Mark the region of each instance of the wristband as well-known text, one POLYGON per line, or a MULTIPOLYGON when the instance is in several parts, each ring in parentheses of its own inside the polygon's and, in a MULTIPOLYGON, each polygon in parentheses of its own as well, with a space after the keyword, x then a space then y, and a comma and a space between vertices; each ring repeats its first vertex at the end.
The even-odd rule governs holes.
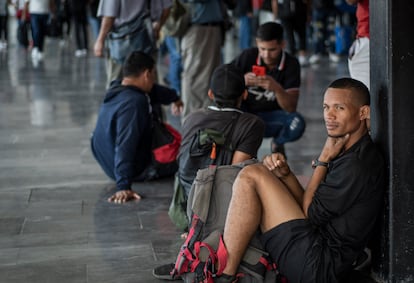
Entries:
POLYGON ((329 168, 329 164, 328 162, 324 162, 317 160, 319 159, 315 159, 313 160, 312 161, 312 168, 314 169, 318 166, 323 166, 327 168, 329 168))

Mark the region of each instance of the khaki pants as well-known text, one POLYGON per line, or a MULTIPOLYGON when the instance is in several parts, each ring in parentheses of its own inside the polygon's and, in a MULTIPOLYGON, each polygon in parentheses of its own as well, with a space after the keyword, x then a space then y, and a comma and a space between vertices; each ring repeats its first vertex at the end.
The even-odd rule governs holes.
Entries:
POLYGON ((181 96, 184 106, 182 117, 186 117, 190 113, 198 109, 207 107, 210 103, 208 92, 211 76, 215 68, 221 64, 221 51, 222 39, 220 26, 208 26, 192 25, 183 38, 181 43, 183 68, 182 77, 182 94, 181 96))

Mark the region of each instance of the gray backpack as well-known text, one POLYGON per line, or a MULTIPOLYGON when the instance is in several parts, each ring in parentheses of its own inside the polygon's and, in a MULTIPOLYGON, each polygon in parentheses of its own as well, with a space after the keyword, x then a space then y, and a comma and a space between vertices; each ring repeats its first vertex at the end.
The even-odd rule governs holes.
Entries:
MULTIPOLYGON (((222 270, 215 270, 216 262, 223 263, 227 261, 227 253, 222 238, 223 231, 228 208, 232 193, 232 186, 235 179, 240 170, 245 166, 256 163, 258 160, 252 159, 235 165, 226 165, 207 168, 198 171, 196 178, 193 183, 188 200, 187 209, 188 216, 191 221, 188 236, 181 248, 176 261, 172 276, 180 275, 184 282, 192 283, 196 283, 200 282, 207 283, 213 282, 213 277, 221 275, 222 270)), ((259 240, 259 232, 252 238, 241 263, 237 275, 238 279, 237 282, 245 283, 276 282, 285 282, 276 270, 276 265, 271 263, 268 255, 264 250, 259 240)), ((224 266, 222 263, 218 266, 224 266)))

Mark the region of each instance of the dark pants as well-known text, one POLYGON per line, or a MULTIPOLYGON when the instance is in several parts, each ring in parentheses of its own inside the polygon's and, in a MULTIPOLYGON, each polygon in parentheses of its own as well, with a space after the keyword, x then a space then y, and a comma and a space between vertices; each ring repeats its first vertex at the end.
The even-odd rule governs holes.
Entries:
POLYGON ((0 40, 2 40, 2 39, 6 41, 8 40, 8 15, 0 15, 0 40))
POLYGON ((48 19, 49 19, 49 15, 47 14, 30 14, 31 27, 32 29, 33 45, 34 47, 39 49, 40 52, 42 52, 44 47, 44 43, 46 35, 48 19))

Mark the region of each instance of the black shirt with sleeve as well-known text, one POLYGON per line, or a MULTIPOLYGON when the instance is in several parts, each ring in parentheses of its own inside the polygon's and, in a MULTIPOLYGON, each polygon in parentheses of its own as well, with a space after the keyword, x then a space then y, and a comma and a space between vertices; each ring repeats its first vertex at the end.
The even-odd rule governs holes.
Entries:
MULTIPOLYGON (((320 269, 331 265, 334 270, 319 270, 317 276, 327 276, 331 271, 339 278, 349 271, 353 262, 366 245, 374 226, 383 198, 385 167, 381 154, 373 143, 368 133, 349 149, 329 163, 329 170, 324 181, 320 184, 308 209, 309 220, 316 228, 321 238, 321 252, 323 256, 319 257, 327 261, 320 264, 320 269)), ((317 282, 326 282, 326 277, 323 281, 321 277, 317 282)))
MULTIPOLYGON (((278 63, 275 68, 266 70, 266 74, 270 76, 282 86, 286 90, 295 89, 299 89, 301 81, 300 78, 300 66, 298 60, 287 52, 282 51, 278 59, 278 63)), ((243 102, 242 109, 249 112, 260 112, 265 111, 282 110, 273 94, 269 100, 263 95, 261 99, 257 99, 259 94, 267 92, 263 88, 257 87, 248 87, 248 93, 249 91, 248 99, 243 102)), ((231 62, 245 74, 252 71, 252 67, 255 65, 264 66, 264 64, 259 56, 259 52, 257 47, 253 47, 245 50, 231 62)))
MULTIPOLYGON (((180 158, 182 154, 187 154, 190 150, 193 139, 199 130, 208 128, 223 132, 225 136, 231 138, 231 144, 234 151, 240 151, 249 155, 256 159, 258 150, 261 145, 265 127, 263 121, 253 114, 243 112, 238 109, 230 108, 219 108, 212 106, 208 108, 195 111, 188 115, 182 126, 182 140, 180 148, 180 152, 178 157, 179 165, 179 173, 181 182, 188 193, 198 169, 196 167, 192 175, 184 171, 187 166, 185 158, 180 158), (236 112, 240 113, 237 120, 233 120, 236 112), (236 123, 232 130, 233 121, 236 123)), ((218 165, 229 165, 227 164, 215 164, 218 165)))

